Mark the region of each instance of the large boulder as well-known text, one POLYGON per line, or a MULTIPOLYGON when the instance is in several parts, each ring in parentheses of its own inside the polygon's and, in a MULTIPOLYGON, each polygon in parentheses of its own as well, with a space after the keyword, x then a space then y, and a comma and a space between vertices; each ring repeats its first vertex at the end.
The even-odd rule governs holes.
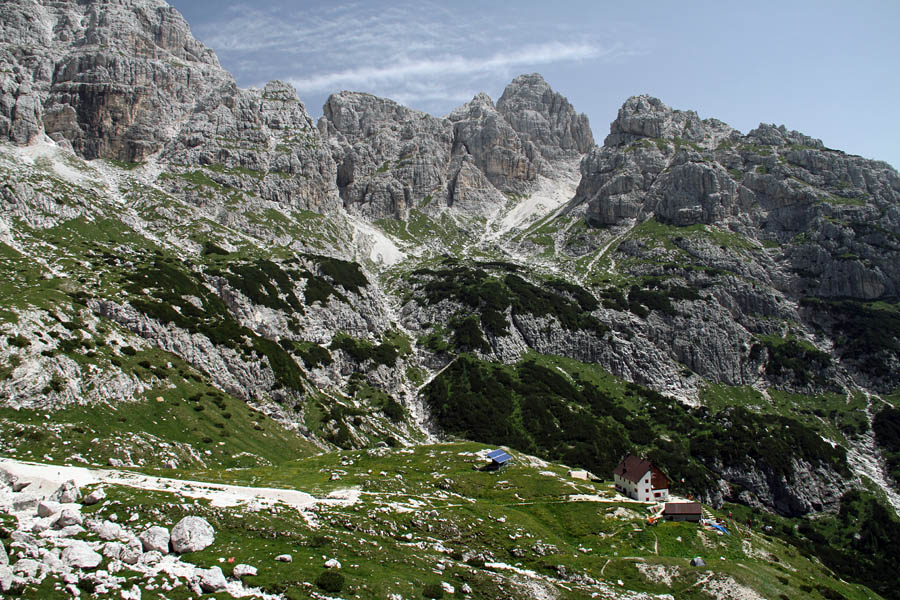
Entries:
POLYGON ((63 551, 61 557, 63 562, 73 568, 88 569, 93 569, 100 565, 103 559, 102 555, 94 551, 86 542, 80 541, 74 541, 63 551))
POLYGON ((0 592, 7 593, 13 588, 15 578, 12 569, 7 566, 0 565, 0 592))
POLYGON ((133 565, 138 563, 141 561, 142 555, 141 549, 139 545, 134 546, 128 545, 121 549, 119 559, 122 562, 129 565, 133 565))
POLYGON ((49 501, 42 501, 38 503, 37 510, 37 516, 44 518, 49 517, 61 511, 62 507, 59 502, 49 501))
POLYGON ((202 590, 207 593, 215 593, 225 589, 227 582, 220 567, 216 566, 208 569, 197 569, 198 582, 202 590))
POLYGON ((233 572, 233 577, 240 579, 247 576, 256 576, 258 572, 257 568, 250 565, 244 564, 239 564, 234 567, 233 572))
POLYGON ((120 562, 123 550, 125 550, 125 545, 120 542, 108 542, 102 545, 102 555, 111 560, 116 560, 120 562))
POLYGON ((105 521, 93 520, 88 522, 88 528, 92 531, 97 534, 100 539, 109 541, 121 539, 128 536, 128 532, 120 525, 107 520, 105 521))
POLYGON ((83 521, 83 518, 79 511, 69 508, 62 510, 59 516, 52 525, 56 529, 61 529, 76 525, 82 525, 83 521))
POLYGON ((80 497, 80 490, 73 480, 71 480, 64 483, 50 496, 49 500, 64 504, 77 502, 80 497))
POLYGON ((143 551, 148 552, 153 551, 157 551, 164 555, 169 554, 170 538, 170 534, 167 528, 159 526, 153 526, 141 533, 139 537, 143 551))
POLYGON ((90 506, 96 504, 105 500, 106 496, 105 490, 102 488, 98 488, 87 495, 82 500, 83 504, 90 506))
POLYGON ((205 549, 213 543, 215 538, 215 533, 213 528, 205 519, 195 516, 188 516, 179 521, 173 528, 170 535, 172 549, 177 553, 194 552, 205 549))
POLYGON ((37 560, 29 558, 21 558, 12 567, 13 573, 29 579, 37 578, 44 569, 43 564, 37 560))

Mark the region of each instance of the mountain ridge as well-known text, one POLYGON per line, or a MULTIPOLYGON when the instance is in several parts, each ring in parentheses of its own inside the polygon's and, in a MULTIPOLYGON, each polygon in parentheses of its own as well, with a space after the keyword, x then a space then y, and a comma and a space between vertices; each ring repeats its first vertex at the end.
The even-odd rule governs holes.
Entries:
POLYGON ((900 176, 886 164, 842 154, 803 134, 764 124, 745 135, 720 122, 638 95, 625 101, 602 146, 595 146, 588 121, 537 74, 515 77, 496 104, 484 93, 441 118, 357 91, 333 94, 316 124, 291 86, 275 81, 258 90, 242 90, 164 2, 119 3, 3 3, 0 13, 22 37, 0 44, 2 80, 0 168, 0 260, 6 280, 0 288, 0 424, 8 455, 24 456, 32 442, 45 457, 102 464, 112 457, 145 469, 257 468, 320 450, 411 447, 442 437, 473 439, 604 473, 628 450, 648 454, 671 474, 678 488, 716 506, 734 502, 814 528, 792 539, 799 547, 828 534, 819 555, 831 567, 859 546, 806 518, 877 509, 879 499, 897 509, 895 424, 900 350, 897 255, 900 250, 900 176), (55 414, 49 434, 34 423, 55 414), (171 414, 186 424, 180 429, 164 424, 171 414))

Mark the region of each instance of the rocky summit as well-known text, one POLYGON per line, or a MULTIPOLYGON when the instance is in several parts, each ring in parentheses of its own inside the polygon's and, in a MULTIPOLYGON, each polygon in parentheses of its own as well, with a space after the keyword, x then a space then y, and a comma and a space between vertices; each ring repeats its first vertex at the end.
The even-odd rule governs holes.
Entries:
POLYGON ((587 119, 538 73, 515 77, 496 102, 483 92, 445 116, 430 115, 369 94, 344 91, 330 95, 316 123, 292 86, 277 81, 244 90, 163 0, 0 0, 0 594, 28 598, 180 598, 204 596, 274 598, 823 598, 898 599, 895 565, 900 536, 900 174, 886 163, 846 154, 784 126, 763 124, 747 133, 645 95, 627 98, 599 147, 587 119), (627 454, 652 464, 656 502, 628 497, 621 467, 627 454), (700 514, 664 504, 700 501, 700 514))

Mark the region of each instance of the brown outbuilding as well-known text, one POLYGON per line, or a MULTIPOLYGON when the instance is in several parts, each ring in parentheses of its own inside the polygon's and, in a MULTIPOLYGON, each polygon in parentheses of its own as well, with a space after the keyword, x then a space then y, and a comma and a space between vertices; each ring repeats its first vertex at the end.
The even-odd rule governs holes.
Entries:
POLYGON ((665 520, 674 521, 684 521, 699 522, 702 516, 702 512, 700 503, 692 502, 687 503, 666 503, 662 515, 665 520))

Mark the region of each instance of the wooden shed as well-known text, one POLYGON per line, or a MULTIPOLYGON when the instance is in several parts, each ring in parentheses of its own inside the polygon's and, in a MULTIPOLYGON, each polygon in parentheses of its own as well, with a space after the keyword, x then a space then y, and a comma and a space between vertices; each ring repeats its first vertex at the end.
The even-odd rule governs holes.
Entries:
POLYGON ((682 521, 699 522, 702 516, 701 503, 691 502, 686 503, 666 503, 662 515, 665 520, 674 521, 682 521))

